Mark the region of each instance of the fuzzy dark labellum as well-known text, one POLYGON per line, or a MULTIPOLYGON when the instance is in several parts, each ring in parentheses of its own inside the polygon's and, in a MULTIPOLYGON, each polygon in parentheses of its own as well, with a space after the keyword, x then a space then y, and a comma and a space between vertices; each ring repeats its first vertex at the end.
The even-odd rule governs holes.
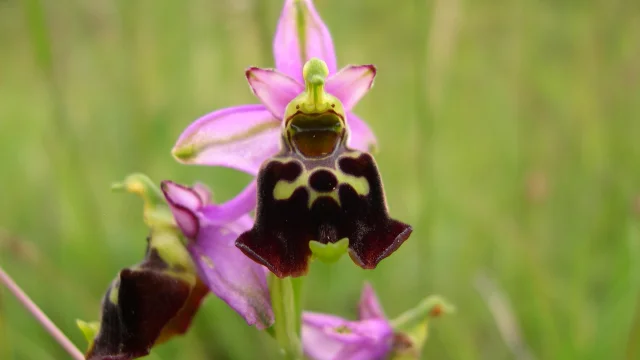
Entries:
POLYGON ((121 270, 117 278, 112 282, 103 299, 100 329, 86 355, 87 360, 128 360, 148 355, 152 347, 167 340, 174 335, 184 334, 190 326, 191 321, 208 290, 196 277, 195 283, 185 279, 186 269, 179 264, 170 264, 162 259, 155 248, 152 233, 144 261, 135 266, 121 270))
POLYGON ((264 163, 258 176, 258 202, 255 225, 252 229, 244 233, 237 239, 236 244, 246 255, 269 269, 279 277, 306 275, 311 252, 308 242, 334 243, 344 238, 349 238, 349 253, 354 262, 363 268, 370 269, 375 268, 379 262, 398 248, 409 236, 412 230, 410 226, 389 217, 381 180, 375 161, 370 154, 348 149, 342 142, 330 156, 319 158, 309 158, 287 145, 280 154, 264 163))

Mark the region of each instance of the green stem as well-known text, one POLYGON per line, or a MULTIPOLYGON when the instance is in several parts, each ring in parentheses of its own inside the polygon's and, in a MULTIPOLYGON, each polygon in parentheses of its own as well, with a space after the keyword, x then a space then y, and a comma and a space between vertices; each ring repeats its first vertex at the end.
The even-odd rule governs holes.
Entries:
POLYGON ((284 354, 285 359, 292 360, 299 360, 303 359, 301 342, 301 300, 301 278, 293 279, 288 277, 283 279, 278 278, 272 275, 270 281, 271 294, 273 311, 275 316, 275 323, 274 325, 275 337, 280 347, 284 354))
POLYGON ((640 295, 637 300, 636 312, 631 329, 629 335, 628 343, 627 348, 627 359, 637 359, 640 355, 640 295))

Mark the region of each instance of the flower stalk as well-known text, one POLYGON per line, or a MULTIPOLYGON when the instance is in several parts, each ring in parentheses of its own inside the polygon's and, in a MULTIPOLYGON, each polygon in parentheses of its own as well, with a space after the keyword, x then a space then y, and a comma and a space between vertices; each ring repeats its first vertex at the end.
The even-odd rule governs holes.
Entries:
POLYGON ((301 337, 301 296, 302 278, 290 278, 292 277, 279 278, 272 274, 270 277, 270 287, 273 311, 275 318, 274 331, 276 339, 286 360, 303 360, 301 337))
POLYGON ((75 346, 53 322, 49 318, 28 296, 13 280, 0 266, 0 283, 5 285, 7 288, 44 328, 63 348, 74 360, 84 360, 85 358, 81 351, 75 346))

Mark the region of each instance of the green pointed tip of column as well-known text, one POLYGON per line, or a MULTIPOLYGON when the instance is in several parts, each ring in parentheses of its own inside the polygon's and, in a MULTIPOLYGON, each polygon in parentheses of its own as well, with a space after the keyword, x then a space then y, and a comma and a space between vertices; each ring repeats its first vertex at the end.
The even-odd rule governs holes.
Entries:
POLYGON ((335 243, 329 243, 325 244, 315 241, 310 241, 309 246, 314 257, 325 263, 335 263, 347 252, 349 244, 349 240, 346 238, 344 238, 335 243))
POLYGON ((314 85, 324 85, 326 79, 329 74, 329 69, 325 62, 317 58, 313 58, 306 62, 303 68, 303 76, 307 84, 314 85))
MULTIPOLYGON (((343 122, 345 118, 345 113, 344 108, 340 100, 325 91, 325 83, 329 73, 328 67, 324 61, 316 58, 313 58, 306 62, 303 68, 303 77, 305 81, 305 90, 295 98, 287 105, 284 117, 286 121, 296 114, 301 113, 309 115, 326 113, 330 111, 341 117, 343 122)), ((188 151, 180 149, 181 153, 189 154, 188 151)))
POLYGON ((325 80, 329 73, 328 68, 325 62, 317 58, 313 58, 306 62, 303 68, 303 76, 305 80, 305 85, 307 98, 306 102, 316 109, 325 109, 327 108, 326 104, 333 99, 327 99, 327 95, 324 90, 325 80))
POLYGON ((193 158, 196 154, 197 153, 195 148, 191 145, 186 145, 188 146, 176 147, 172 149, 172 154, 175 159, 181 162, 187 162, 193 158))
POLYGON ((77 319, 76 324, 77 326, 83 334, 89 345, 90 348, 92 344, 99 331, 100 327, 100 323, 96 321, 92 322, 87 322, 77 319))

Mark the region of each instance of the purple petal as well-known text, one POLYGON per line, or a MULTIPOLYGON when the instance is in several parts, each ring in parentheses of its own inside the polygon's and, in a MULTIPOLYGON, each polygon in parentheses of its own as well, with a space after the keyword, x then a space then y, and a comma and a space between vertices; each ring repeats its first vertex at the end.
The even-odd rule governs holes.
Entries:
POLYGON ((376 75, 376 68, 372 65, 349 65, 327 79, 326 88, 327 92, 337 97, 342 101, 344 108, 348 111, 352 109, 356 104, 368 91, 372 87, 374 79, 376 75))
POLYGON ((230 167, 253 175, 256 175, 262 162, 277 152, 280 146, 280 122, 263 105, 244 105, 215 111, 200 118, 190 125, 179 138, 173 150, 174 156, 182 163, 230 167))
POLYGON ((311 0, 286 0, 277 28, 273 46, 276 68, 302 83, 302 67, 306 61, 314 57, 321 59, 327 64, 330 73, 334 73, 337 67, 334 47, 329 31, 316 10, 311 0), (303 19, 305 39, 300 39, 298 31, 298 19, 303 19), (302 10, 302 17, 297 13, 302 10))
POLYGON ((225 302, 246 320, 249 325, 254 325, 259 329, 263 329, 272 325, 274 321, 269 291, 266 280, 266 273, 262 267, 245 256, 240 250, 235 247, 235 241, 239 234, 250 228, 252 222, 249 216, 245 215, 240 220, 225 226, 210 225, 201 227, 198 237, 195 241, 190 243, 188 247, 203 282, 210 288, 213 293, 225 302))
POLYGON ((200 225, 195 212, 203 205, 197 192, 187 187, 168 181, 164 181, 161 186, 163 192, 173 214, 175 220, 178 226, 187 238, 193 239, 197 237, 200 225))
POLYGON ((360 300, 359 305, 359 316, 360 320, 379 319, 386 319, 384 312, 378 298, 375 293, 372 287, 369 283, 365 283, 362 291, 360 300))
POLYGON ((202 183, 198 182, 194 184, 193 189, 196 192, 200 199, 202 204, 205 205, 210 204, 212 200, 212 193, 208 186, 202 183))
POLYGON ((315 313, 305 312, 303 316, 302 339, 305 353, 311 358, 317 360, 341 359, 350 360, 384 359, 390 351, 393 335, 393 331, 390 325, 386 320, 376 319, 355 322, 351 322, 335 316, 315 313))
POLYGON ((246 70, 246 77, 254 93, 277 119, 282 119, 287 105, 292 99, 301 93, 305 89, 302 85, 292 78, 284 74, 272 69, 264 69, 253 67, 246 70))
MULTIPOLYGON (((193 189, 165 180, 162 184, 162 189, 173 213, 174 217, 185 235, 189 240, 188 249, 202 280, 214 294, 224 301, 244 318, 248 324, 263 329, 271 325, 274 320, 266 278, 266 273, 264 268, 251 260, 235 247, 235 241, 238 236, 252 226, 252 220, 246 213, 229 222, 221 223, 220 218, 216 218, 220 223, 213 223, 202 211, 215 208, 223 214, 226 208, 236 212, 243 208, 237 204, 238 200, 233 199, 225 204, 202 206, 197 192, 193 189)), ((255 187, 252 182, 242 193, 253 192, 255 198, 255 187)), ((233 218, 232 214, 226 217, 233 218)))
POLYGON ((360 118, 350 111, 347 115, 347 122, 350 132, 350 136, 348 142, 348 147, 365 152, 371 152, 377 148, 377 140, 371 128, 360 118))
POLYGON ((249 213, 256 208, 257 200, 257 183, 255 178, 243 191, 230 200, 222 204, 216 205, 210 205, 206 206, 201 209, 202 214, 210 223, 217 225, 222 225, 229 222, 235 221, 243 215, 249 213))
POLYGON ((199 208, 203 206, 204 204, 201 197, 198 192, 191 188, 178 184, 168 181, 166 181, 161 184, 164 191, 166 188, 165 194, 171 206, 172 205, 178 205, 187 209, 194 210, 199 208))

